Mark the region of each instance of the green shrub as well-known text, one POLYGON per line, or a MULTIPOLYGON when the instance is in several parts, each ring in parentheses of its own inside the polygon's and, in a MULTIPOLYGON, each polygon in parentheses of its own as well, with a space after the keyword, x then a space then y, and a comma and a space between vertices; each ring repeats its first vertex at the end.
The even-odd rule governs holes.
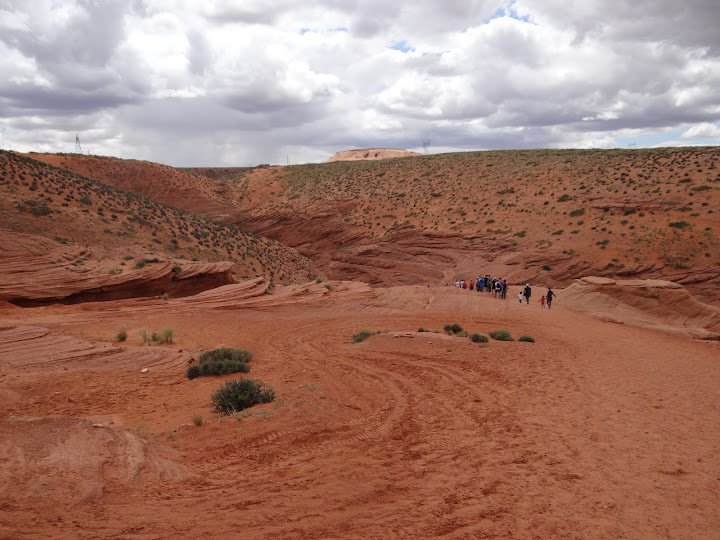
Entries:
POLYGON ((577 209, 570 212, 570 217, 575 217, 583 215, 585 213, 585 209, 583 208, 579 208, 581 209, 577 209))
POLYGON ((487 343, 489 340, 488 336, 482 334, 474 333, 471 337, 471 341, 475 343, 487 343))
POLYGON ((518 341, 523 342, 529 342, 534 343, 535 341, 533 337, 525 335, 518 337, 518 341))
POLYGON ((358 343, 364 340, 373 335, 373 332, 365 329, 352 336, 352 343, 358 343))
POLYGON ((253 356, 253 353, 249 351, 237 348, 228 348, 223 347, 204 352, 199 356, 200 363, 203 363, 213 361, 222 361, 247 362, 251 360, 253 356))
POLYGON ((423 329, 425 328, 421 327, 419 328, 418 328, 417 332, 421 333, 426 331, 423 329))
POLYGON ((689 223, 685 221, 677 221, 675 222, 671 222, 670 221, 669 226, 673 228, 683 229, 691 225, 689 223))
POLYGON ((502 330, 496 330, 489 332, 489 336, 494 339, 500 341, 514 341, 509 331, 501 329, 502 330))
POLYGON ((449 324, 445 325, 443 328, 446 332, 451 333, 457 334, 463 331, 463 329, 459 324, 455 323, 451 325, 449 324))
POLYGON ((211 399, 215 405, 215 412, 220 412, 226 414, 231 414, 245 409, 261 403, 268 403, 274 400, 275 396, 274 390, 271 387, 265 388, 261 382, 250 379, 245 379, 233 380, 229 380, 213 394, 211 399))
POLYGON ((186 373, 189 380, 202 376, 215 376, 224 375, 232 373, 246 373, 250 371, 250 367, 246 363, 234 360, 211 360, 198 364, 194 364, 189 367, 186 373))
POLYGON ((128 336, 127 331, 125 327, 122 327, 118 332, 116 335, 116 340, 119 342, 125 342, 128 336))

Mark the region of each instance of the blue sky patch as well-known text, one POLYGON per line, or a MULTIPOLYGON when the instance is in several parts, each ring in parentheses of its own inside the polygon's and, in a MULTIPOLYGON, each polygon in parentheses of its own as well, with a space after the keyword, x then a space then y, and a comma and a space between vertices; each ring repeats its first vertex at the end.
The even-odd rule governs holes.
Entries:
POLYGON ((412 52, 416 51, 414 50, 416 49, 407 44, 408 43, 404 40, 397 42, 390 46, 391 49, 400 51, 404 53, 412 52))

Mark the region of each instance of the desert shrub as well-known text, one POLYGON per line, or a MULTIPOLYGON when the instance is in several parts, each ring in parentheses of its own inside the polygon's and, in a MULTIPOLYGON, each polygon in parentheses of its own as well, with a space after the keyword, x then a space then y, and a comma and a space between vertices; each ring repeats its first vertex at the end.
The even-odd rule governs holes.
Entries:
POLYGON ((163 292, 165 293, 161 294, 160 299, 164 300, 168 300, 169 298, 169 296, 167 292, 163 292))
POLYGON ((585 213, 585 209, 583 208, 579 208, 581 209, 577 209, 570 212, 570 217, 574 217, 583 215, 585 213))
POLYGON ((421 333, 426 331, 425 330, 423 327, 419 327, 417 331, 417 332, 421 333))
POLYGON ((500 341, 512 341, 514 340, 511 335, 509 331, 501 329, 502 330, 496 330, 489 332, 489 336, 494 339, 500 341))
POLYGON ((688 222, 684 221, 677 221, 675 222, 671 222, 670 221, 669 226, 673 228, 683 229, 691 225, 688 222))
POLYGON ((548 271, 553 270, 551 269, 553 268, 548 265, 543 265, 542 269, 545 271, 548 271))
POLYGON ((165 327, 158 332, 152 332, 151 338, 154 342, 162 344, 163 343, 174 343, 174 329, 171 327, 165 327))
POLYGON ((518 341, 523 342, 529 342, 534 343, 535 341, 533 337, 525 335, 518 337, 518 341))
POLYGON ((118 332, 116 335, 116 340, 119 342, 125 342, 128 336, 127 331, 125 327, 122 327, 118 332))
POLYGON ((193 424, 194 425, 198 427, 202 426, 204 424, 205 420, 203 416, 199 414, 194 414, 191 419, 191 420, 193 424))
POLYGON ((451 333, 457 334, 463 331, 463 329, 459 324, 455 323, 451 325, 449 324, 445 325, 443 328, 446 332, 451 333))
POLYGON ((253 356, 253 353, 249 351, 237 348, 228 348, 223 347, 204 352, 199 356, 200 363, 203 363, 213 361, 222 361, 247 362, 251 360, 253 356))
POLYGON ((352 343, 358 343, 365 340, 366 339, 373 335, 373 332, 365 329, 360 331, 356 334, 352 336, 352 343))
POLYGON ((322 281, 323 280, 319 277, 317 278, 316 278, 315 282, 316 284, 320 284, 322 281))
POLYGON ((211 360, 198 364, 194 364, 189 367, 186 373, 189 380, 202 376, 215 376, 224 375, 232 373, 246 373, 250 371, 250 366, 243 362, 234 360, 211 360))
POLYGON ((487 343, 489 340, 488 336, 487 336, 483 334, 475 333, 471 335, 471 341, 475 343, 487 343))
POLYGON ((231 414, 245 409, 261 403, 268 403, 274 400, 275 396, 274 390, 269 387, 265 388, 262 382, 251 379, 244 379, 234 380, 229 380, 213 394, 211 399, 215 405, 215 411, 227 414, 231 414))

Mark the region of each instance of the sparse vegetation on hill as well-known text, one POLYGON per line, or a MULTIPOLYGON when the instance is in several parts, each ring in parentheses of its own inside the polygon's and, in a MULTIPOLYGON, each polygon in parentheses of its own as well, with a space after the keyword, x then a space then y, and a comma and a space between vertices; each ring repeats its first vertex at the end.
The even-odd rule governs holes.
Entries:
POLYGON ((492 262, 499 275, 510 278, 511 283, 542 280, 556 286, 567 285, 575 278, 587 275, 664 278, 688 283, 691 288, 720 301, 720 294, 709 284, 720 277, 720 240, 711 227, 720 219, 720 147, 626 150, 531 150, 454 153, 375 161, 358 161, 290 166, 277 171, 253 171, 244 178, 242 191, 235 192, 246 214, 237 223, 296 247, 322 264, 321 268, 331 279, 357 278, 380 284, 438 282, 444 271, 456 264, 452 252, 474 255, 479 265, 492 262), (423 264, 413 264, 414 254, 422 253, 423 264), (292 223, 292 227, 278 227, 283 221, 292 223), (398 260, 408 261, 400 270, 398 260))
MULTIPOLYGON (((180 258, 213 261, 229 260, 234 262, 234 272, 240 276, 252 277, 264 274, 283 279, 306 281, 314 274, 310 262, 295 251, 279 243, 229 224, 216 221, 205 216, 180 210, 149 199, 12 152, 0 151, 0 190, 4 195, 0 200, 0 228, 43 235, 64 242, 113 247, 143 243, 148 249, 162 251, 180 258)), ((125 165, 125 161, 94 158, 93 166, 112 164, 114 170, 125 165)), ((138 265, 154 262, 156 258, 140 261, 138 265)))

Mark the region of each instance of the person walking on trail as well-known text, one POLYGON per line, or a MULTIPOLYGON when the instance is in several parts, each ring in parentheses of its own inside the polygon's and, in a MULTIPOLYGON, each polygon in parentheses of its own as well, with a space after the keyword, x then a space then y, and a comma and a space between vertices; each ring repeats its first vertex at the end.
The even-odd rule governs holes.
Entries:
POLYGON ((521 290, 518 294, 518 299, 520 304, 522 304, 523 296, 524 296, 522 291, 521 290))
POLYGON ((539 301, 541 305, 541 308, 545 308, 545 304, 546 298, 543 294, 540 299, 539 301))
POLYGON ((508 286, 507 285, 507 281, 504 279, 502 279, 501 297, 504 301, 506 298, 508 286))
POLYGON ((529 302, 531 294, 531 289, 529 285, 529 283, 527 283, 524 289, 524 294, 526 301, 527 304, 529 304, 529 302))
POLYGON ((502 294, 502 283, 499 278, 495 281, 494 288, 494 295, 496 298, 499 294, 502 299, 501 292, 502 294))
POLYGON ((550 310, 553 297, 557 295, 550 289, 552 288, 548 288, 546 295, 548 310, 549 308, 550 310))

